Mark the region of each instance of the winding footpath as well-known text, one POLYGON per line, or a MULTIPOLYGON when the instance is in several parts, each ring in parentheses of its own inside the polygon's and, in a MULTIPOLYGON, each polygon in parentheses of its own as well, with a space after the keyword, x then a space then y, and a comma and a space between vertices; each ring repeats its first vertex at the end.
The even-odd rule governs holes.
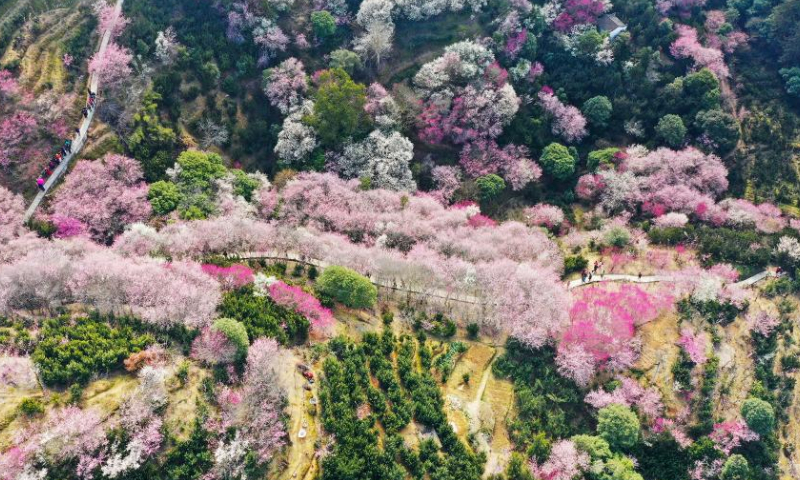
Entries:
MULTIPOLYGON (((88 131, 96 111, 96 107, 89 112, 80 125, 79 130, 72 139, 71 152, 63 158, 61 162, 46 181, 44 185, 44 190, 40 189, 38 193, 27 209, 23 218, 24 224, 29 221, 49 191, 67 171, 73 158, 77 156, 81 149, 85 144, 87 140, 88 131)), ((104 54, 111 39, 112 32, 114 25, 112 24, 103 32, 102 37, 97 53, 101 55, 104 54)), ((97 93, 100 82, 100 78, 96 73, 89 76, 88 87, 91 91, 97 93)), ((124 0, 116 0, 115 8, 118 19, 121 12, 124 0)))
MULTIPOLYGON (((406 287, 403 282, 396 279, 385 279, 377 278, 367 275, 374 286, 401 293, 438 299, 448 302, 482 306, 487 304, 479 296, 456 293, 442 289, 432 289, 420 290, 406 287)), ((677 278, 667 275, 661 275, 645 276, 618 274, 595 275, 590 281, 572 280, 566 285, 569 290, 596 283, 614 282, 619 283, 639 283, 643 284, 665 282, 674 282, 677 278)), ((240 260, 261 260, 300 263, 322 269, 330 265, 328 262, 311 258, 290 252, 266 251, 262 252, 247 252, 231 255, 231 257, 240 260)), ((750 287, 765 279, 778 276, 774 270, 766 270, 732 285, 740 287, 750 287)))

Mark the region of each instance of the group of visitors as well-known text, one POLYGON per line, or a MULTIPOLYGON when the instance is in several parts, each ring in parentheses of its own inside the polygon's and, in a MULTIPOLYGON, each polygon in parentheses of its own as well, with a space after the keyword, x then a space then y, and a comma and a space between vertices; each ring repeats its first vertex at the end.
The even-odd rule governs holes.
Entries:
POLYGON ((598 270, 600 272, 599 275, 602 280, 603 274, 604 276, 603 262, 602 260, 594 262, 591 272, 584 268, 581 273, 581 281, 584 283, 592 281, 593 276, 598 274, 598 270))
MULTIPOLYGON (((37 185, 40 190, 45 191, 45 184, 47 180, 66 157, 71 154, 73 141, 68 138, 59 150, 50 161, 45 169, 41 172, 36 181, 37 185)), ((88 115, 94 108, 96 104, 96 93, 89 88, 87 101, 85 106, 82 110, 83 119, 89 116, 88 115)), ((76 141, 81 135, 81 130, 79 126, 75 131, 76 133, 76 141)))

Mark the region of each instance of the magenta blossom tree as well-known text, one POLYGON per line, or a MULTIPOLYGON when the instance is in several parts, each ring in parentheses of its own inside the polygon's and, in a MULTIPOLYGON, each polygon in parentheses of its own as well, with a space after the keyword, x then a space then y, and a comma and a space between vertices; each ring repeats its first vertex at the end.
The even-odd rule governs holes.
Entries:
POLYGON ((223 267, 211 264, 203 264, 202 271, 218 280, 225 290, 231 290, 252 283, 254 278, 252 269, 245 265, 235 264, 228 267, 223 267))
POLYGON ((279 305, 283 306, 292 310, 307 318, 311 324, 313 330, 319 333, 328 333, 333 326, 335 319, 330 309, 323 307, 317 298, 298 287, 288 285, 280 281, 276 281, 269 286, 269 294, 273 301, 279 305))

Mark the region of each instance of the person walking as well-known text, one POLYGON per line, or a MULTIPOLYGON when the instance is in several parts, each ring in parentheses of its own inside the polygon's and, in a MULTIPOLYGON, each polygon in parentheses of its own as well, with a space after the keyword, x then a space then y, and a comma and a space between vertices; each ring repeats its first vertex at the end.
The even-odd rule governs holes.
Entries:
POLYGON ((45 190, 45 181, 41 176, 36 179, 38 188, 43 191, 45 190))

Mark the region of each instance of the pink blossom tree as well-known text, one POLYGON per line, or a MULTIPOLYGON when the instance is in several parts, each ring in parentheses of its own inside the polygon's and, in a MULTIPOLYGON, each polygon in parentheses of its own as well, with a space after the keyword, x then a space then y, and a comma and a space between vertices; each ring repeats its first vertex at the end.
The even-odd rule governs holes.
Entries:
POLYGON ((743 420, 735 420, 715 424, 712 433, 708 436, 714 443, 717 448, 728 456, 734 448, 741 446, 742 442, 747 442, 759 440, 759 435, 751 430, 743 420))
MULTIPOLYGON (((558 349, 558 357, 589 353, 594 357, 595 368, 622 369, 630 367, 637 358, 635 335, 635 328, 656 318, 664 310, 673 306, 673 296, 662 292, 650 293, 634 285, 623 285, 617 290, 611 290, 600 287, 589 287, 581 289, 574 299, 569 312, 571 324, 563 332, 558 349), (580 345, 581 349, 573 348, 580 345)), ((563 367, 562 373, 585 386, 586 377, 584 372, 579 376, 563 367)), ((574 363, 565 359, 557 363, 567 365, 574 363)))
POLYGON ((126 48, 120 46, 114 42, 109 42, 105 51, 95 53, 91 58, 89 62, 89 72, 93 75, 97 75, 105 86, 109 88, 113 88, 117 86, 132 75, 132 70, 130 66, 133 56, 131 52, 126 48))
POLYGON ((571 440, 560 440, 553 445, 548 459, 540 466, 535 460, 531 460, 529 465, 531 473, 534 477, 544 480, 573 480, 590 468, 590 458, 588 454, 579 450, 571 440))
POLYGON ((4 139, 0 147, 0 167, 6 167, 13 163, 18 163, 22 160, 23 148, 31 139, 31 136, 38 130, 38 124, 36 118, 32 115, 22 110, 18 110, 4 119, 0 122, 0 137, 4 139))
POLYGON ((780 319, 778 317, 771 314, 765 310, 758 310, 747 314, 746 319, 747 325, 751 332, 755 332, 765 337, 769 336, 780 323, 780 319))
POLYGON ((690 359, 693 362, 698 365, 703 365, 707 359, 708 335, 704 332, 695 333, 690 328, 685 328, 681 330, 681 336, 677 343, 684 351, 690 359))
POLYGON ((276 451, 286 443, 286 431, 281 419, 282 407, 285 397, 285 393, 279 383, 276 369, 280 367, 280 348, 274 339, 261 338, 252 343, 248 351, 245 373, 240 391, 223 390, 217 398, 222 410, 222 420, 219 426, 223 431, 232 428, 236 429, 242 438, 255 453, 259 463, 268 462, 276 451))
POLYGON ((98 21, 99 32, 103 32, 110 31, 113 38, 119 36, 127 25, 130 23, 130 20, 123 15, 121 9, 118 10, 115 5, 107 2, 103 0, 99 0, 93 5, 93 9, 98 21))
POLYGON ((549 88, 544 88, 538 93, 538 97, 543 108, 553 118, 552 129, 552 133, 560 137, 565 141, 569 143, 580 142, 587 134, 586 126, 587 122, 585 118, 580 111, 576 107, 563 104, 553 93, 549 88))
POLYGON ((6 70, 0 70, 0 96, 7 99, 17 94, 20 88, 18 83, 16 79, 10 71, 6 70))
POLYGON ((538 204, 524 210, 523 214, 528 224, 536 226, 542 226, 551 229, 558 230, 565 221, 565 217, 563 211, 559 208, 552 205, 544 204, 538 204))
POLYGON ((283 306, 292 310, 307 318, 311 324, 313 330, 319 333, 328 333, 333 326, 335 319, 330 309, 323 307, 317 298, 298 287, 288 285, 280 281, 276 281, 269 286, 269 294, 273 301, 279 305, 283 306))
POLYGON ((191 354, 192 358, 210 365, 223 364, 230 364, 236 359, 238 352, 238 348, 224 333, 212 327, 204 327, 192 343, 191 354))
POLYGON ((705 47, 699 42, 697 30, 687 25, 676 25, 676 30, 679 36, 670 47, 670 52, 674 57, 680 59, 691 58, 697 68, 707 68, 713 72, 718 78, 724 78, 729 76, 729 71, 727 66, 724 61, 724 56, 721 50, 709 47, 705 47))
POLYGON ((151 208, 147 196, 148 187, 142 180, 142 171, 138 162, 130 158, 114 154, 108 154, 100 161, 79 161, 74 168, 57 194, 52 206, 52 212, 56 219, 76 219, 86 226, 92 237, 100 241, 108 240, 123 229, 125 225, 145 220, 151 215, 151 208))
POLYGON ((563 9, 553 23, 554 27, 561 32, 568 32, 576 25, 594 24, 599 16, 603 14, 607 6, 602 0, 567 0, 563 5, 563 9))
POLYGON ((298 107, 302 102, 308 87, 306 75, 303 64, 300 60, 292 57, 284 61, 277 66, 266 71, 265 76, 265 93, 271 104, 280 110, 284 115, 289 113, 292 109, 298 107))
POLYGON ((211 264, 206 264, 202 266, 203 272, 217 279, 225 290, 231 290, 252 283, 254 278, 252 269, 245 265, 235 264, 228 267, 222 267, 211 264))

